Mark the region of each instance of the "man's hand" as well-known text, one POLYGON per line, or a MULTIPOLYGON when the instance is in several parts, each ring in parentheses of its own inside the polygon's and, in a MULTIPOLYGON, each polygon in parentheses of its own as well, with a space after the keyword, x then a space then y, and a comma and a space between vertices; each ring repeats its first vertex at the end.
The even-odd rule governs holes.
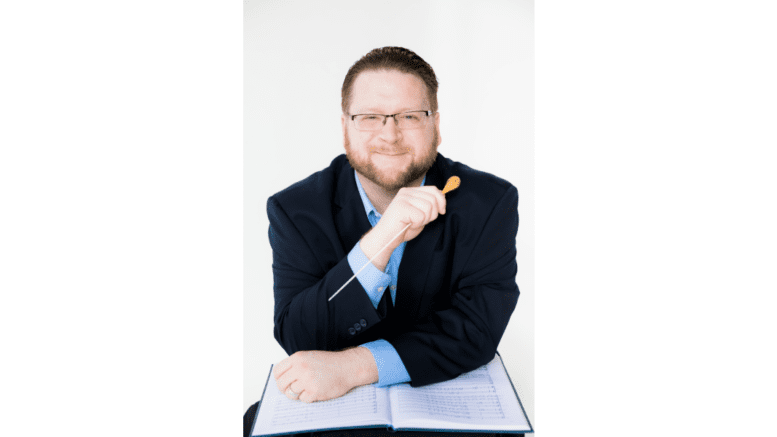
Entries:
POLYGON ((409 241, 418 236, 425 226, 436 219, 439 214, 445 214, 446 208, 446 200, 441 190, 433 186, 425 186, 421 187, 407 187, 400 189, 382 216, 378 224, 361 239, 360 245, 364 254, 371 259, 377 252, 387 244, 390 245, 373 260, 373 265, 380 270, 384 270, 393 251, 404 241, 409 241), (409 223, 410 227, 399 236, 394 238, 409 223))
POLYGON ((320 351, 299 351, 285 359, 275 366, 273 373, 278 389, 290 399, 295 400, 300 400, 307 403, 332 399, 342 396, 353 388, 378 381, 378 370, 371 352, 367 348, 358 347, 338 352, 320 351))

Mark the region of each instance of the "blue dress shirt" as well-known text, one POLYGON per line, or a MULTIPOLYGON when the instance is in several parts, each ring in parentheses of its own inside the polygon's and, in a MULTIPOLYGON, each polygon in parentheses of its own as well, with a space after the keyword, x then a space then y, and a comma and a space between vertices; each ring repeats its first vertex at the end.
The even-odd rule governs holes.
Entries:
MULTIPOLYGON (((357 279, 366 291, 373 305, 376 309, 386 290, 390 292, 392 303, 396 303, 396 290, 398 270, 406 244, 406 242, 402 242, 392 253, 384 273, 376 268, 369 260, 360 247, 360 243, 356 244, 347 257, 351 269, 356 272, 366 264, 365 268, 357 275, 357 279)), ((377 340, 360 345, 371 351, 375 360, 379 374, 379 380, 376 386, 381 387, 410 381, 410 377, 401 359, 393 346, 385 340, 377 340)), ((381 217, 367 196, 354 170, 354 175, 357 187, 369 221, 372 227, 376 226, 381 217)), ((421 186, 426 182, 424 177, 421 186)))

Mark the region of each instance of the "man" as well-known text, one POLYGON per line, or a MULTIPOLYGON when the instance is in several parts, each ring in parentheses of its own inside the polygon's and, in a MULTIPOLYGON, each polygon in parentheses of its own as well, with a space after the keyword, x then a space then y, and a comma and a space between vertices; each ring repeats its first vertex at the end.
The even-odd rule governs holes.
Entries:
POLYGON ((269 237, 273 252, 275 308, 275 337, 290 356, 275 366, 273 374, 277 387, 291 399, 310 402, 334 399, 361 385, 377 383, 380 387, 406 381, 415 387, 448 380, 491 361, 520 295, 515 280, 516 271, 517 191, 509 182, 449 160, 436 152, 441 142, 436 78, 431 66, 412 51, 395 46, 373 50, 351 67, 342 85, 342 126, 346 155, 335 158, 329 166, 268 199, 269 237), (443 196, 441 190, 449 177, 456 175, 461 179, 461 187, 443 196))

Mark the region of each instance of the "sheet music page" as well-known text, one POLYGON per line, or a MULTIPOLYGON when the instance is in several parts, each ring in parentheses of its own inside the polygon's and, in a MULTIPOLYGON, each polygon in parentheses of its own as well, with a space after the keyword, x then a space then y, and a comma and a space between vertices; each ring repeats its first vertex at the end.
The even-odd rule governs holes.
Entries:
POLYGON ((407 383, 390 387, 390 395, 394 428, 498 430, 523 430, 527 431, 531 429, 517 399, 498 354, 489 364, 449 381, 422 387, 413 388, 407 383))
POLYGON ((372 385, 362 386, 352 390, 342 397, 322 402, 316 402, 308 404, 300 401, 292 401, 279 391, 274 379, 270 377, 257 417, 252 434, 254 436, 322 429, 358 426, 381 425, 385 426, 390 424, 390 409, 388 405, 388 388, 377 388, 372 385))

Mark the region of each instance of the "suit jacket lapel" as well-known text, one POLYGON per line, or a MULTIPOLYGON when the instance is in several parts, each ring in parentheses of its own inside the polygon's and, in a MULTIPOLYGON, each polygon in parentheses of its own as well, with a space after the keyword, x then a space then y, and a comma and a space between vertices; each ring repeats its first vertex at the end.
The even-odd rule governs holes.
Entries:
POLYGON ((341 243, 346 256, 366 232, 370 230, 371 226, 365 213, 364 206, 359 195, 354 178, 354 170, 346 161, 337 174, 336 189, 334 198, 335 210, 333 211, 336 230, 341 242, 341 243))
MULTIPOLYGON (((417 237, 407 243, 403 254, 398 273, 397 295, 396 302, 396 312, 403 317, 415 318, 422 300, 424 293, 428 292, 426 288, 426 280, 429 272, 430 260, 444 227, 444 216, 440 216, 437 220, 429 223, 417 237)), ((439 155, 435 163, 427 173, 425 185, 429 186, 433 185, 440 189, 444 187, 445 181, 441 155, 439 155)))

